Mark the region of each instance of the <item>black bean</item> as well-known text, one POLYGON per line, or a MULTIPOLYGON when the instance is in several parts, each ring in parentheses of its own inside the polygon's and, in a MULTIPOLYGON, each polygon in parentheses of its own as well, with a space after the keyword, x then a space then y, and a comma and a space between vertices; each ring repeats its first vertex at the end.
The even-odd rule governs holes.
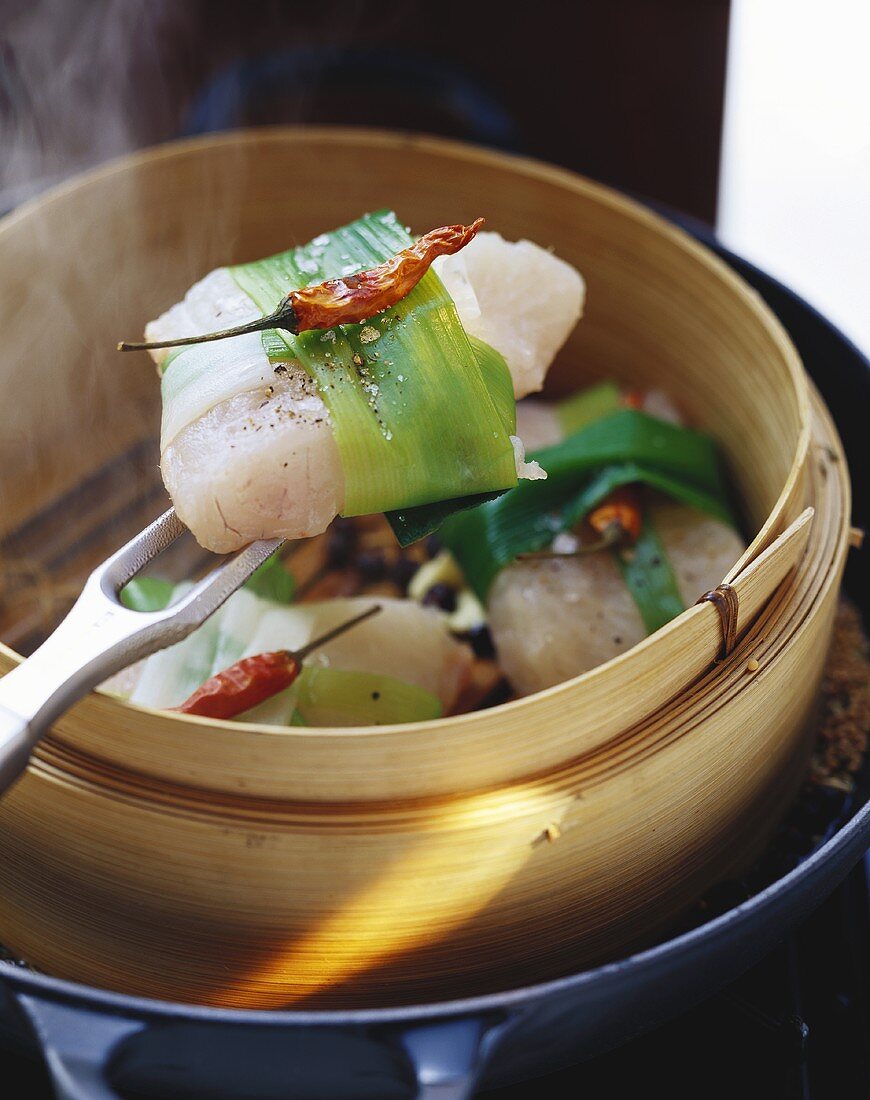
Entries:
POLYGON ((378 550, 360 551, 356 558, 356 566, 362 578, 370 584, 384 579, 387 574, 387 564, 383 553, 378 550))
POLYGON ((419 564, 413 560, 403 556, 396 560, 391 570, 391 578, 398 587, 405 590, 419 568, 419 564))
POLYGON ((495 655, 495 649, 490 632, 486 624, 480 624, 468 632, 466 636, 468 641, 477 657, 484 659, 492 659, 495 655))
POLYGON ((441 582, 437 582, 428 590, 423 598, 422 602, 424 606, 435 606, 447 612, 451 612, 455 610, 457 601, 456 593, 454 589, 445 583, 441 582))
POLYGON ((327 533, 326 564, 327 568, 342 569, 350 563, 356 548, 358 540, 358 533, 352 521, 339 517, 334 520, 327 533))

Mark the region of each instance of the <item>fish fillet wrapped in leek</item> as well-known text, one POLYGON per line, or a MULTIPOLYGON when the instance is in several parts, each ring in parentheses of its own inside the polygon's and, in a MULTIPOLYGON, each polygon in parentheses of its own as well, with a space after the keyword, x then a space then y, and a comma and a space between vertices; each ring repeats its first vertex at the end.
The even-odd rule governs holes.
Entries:
MULTIPOLYGON (((330 409, 329 374, 321 373, 319 383, 287 347, 270 348, 258 332, 195 347, 195 356, 158 352, 153 357, 163 369, 162 477, 178 513, 204 547, 224 553, 262 537, 302 538, 322 532, 336 515, 389 510, 361 500, 358 488, 350 497, 349 478, 374 481, 383 471, 363 468, 369 459, 353 455, 352 425, 341 437, 330 409)), ((574 268, 529 242, 508 243, 494 233, 479 234, 458 257, 446 257, 436 265, 467 334, 504 356, 516 398, 541 388, 549 363, 581 315, 585 284, 574 268)), ((203 334, 249 321, 266 311, 251 295, 256 276, 241 280, 236 269, 219 268, 195 285, 179 303, 147 326, 146 337, 154 341, 203 334)), ((354 358, 378 416, 379 382, 366 382, 366 358, 388 371, 391 331, 380 314, 359 331, 354 358)), ((505 486, 505 476, 542 476, 537 465, 524 463, 523 447, 511 432, 513 448, 499 458, 502 465, 482 491, 505 486)), ((327 358, 336 330, 311 335, 327 358)), ((392 376, 391 385, 413 387, 414 377, 392 376)), ((407 474, 400 465, 393 478, 400 483, 407 474)), ((425 502, 399 499, 399 507, 425 502)), ((445 428, 441 436, 452 443, 452 433, 445 428)), ((458 453, 457 464, 474 462, 458 453)), ((402 320, 402 302, 394 313, 402 320)), ((381 424, 388 442, 392 433, 381 424)), ((465 495, 451 490, 445 497, 465 495)))

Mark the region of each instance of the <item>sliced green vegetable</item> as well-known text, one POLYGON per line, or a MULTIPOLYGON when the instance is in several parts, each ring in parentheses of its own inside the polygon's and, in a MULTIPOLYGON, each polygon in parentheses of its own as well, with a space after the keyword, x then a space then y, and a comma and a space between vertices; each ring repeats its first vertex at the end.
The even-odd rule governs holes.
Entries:
POLYGON ((588 426, 559 444, 533 454, 548 472, 548 480, 523 482, 495 500, 447 519, 440 531, 443 544, 453 551, 475 593, 484 601, 494 577, 520 554, 545 548, 558 532, 574 526, 617 485, 641 481, 733 524, 713 440, 705 434, 659 421, 639 411, 624 409, 588 426))
MULTIPOLYGON (((133 702, 160 709, 178 706, 211 675, 215 664, 215 657, 221 638, 221 621, 224 611, 223 607, 185 639, 170 648, 159 651, 147 659, 131 696, 133 702)), ((179 585, 173 596, 187 590, 190 585, 179 585)))
MULTIPOLYGON (((728 518, 725 489, 718 462, 715 443, 709 435, 662 421, 636 410, 623 409, 590 425, 556 445, 537 452, 535 456, 548 470, 548 484, 553 481, 568 485, 578 472, 585 472, 605 464, 633 461, 676 477, 717 501, 716 510, 723 517, 728 518)), ((518 486, 517 495, 529 489, 534 493, 535 483, 518 486)))
POLYGON ((640 536, 629 550, 615 551, 614 555, 630 593, 637 606, 648 632, 653 633, 682 612, 685 608, 669 559, 650 518, 646 513, 640 536))
POLYGON ((438 718, 442 713, 442 704, 435 695, 417 686, 392 677, 335 668, 307 667, 299 677, 295 711, 306 725, 317 726, 378 725, 420 721, 438 718))
POLYGON ((489 395, 501 419, 502 425, 508 435, 516 434, 516 401, 514 395, 513 380, 504 358, 498 350, 473 336, 467 336, 489 395))
POLYGON ((606 381, 583 390, 557 403, 556 412, 564 435, 569 437, 588 425, 619 409, 622 403, 620 389, 614 382, 606 381))
MULTIPOLYGON (((296 585, 295 578, 285 567, 277 552, 259 567, 244 584, 244 588, 263 598, 281 604, 293 603, 296 585)), ((161 578, 144 576, 134 578, 119 591, 119 598, 125 606, 138 611, 164 610, 172 601, 176 586, 171 582, 161 578)))
POLYGON ((239 721, 280 726, 314 726, 382 725, 419 721, 440 717, 442 712, 440 700, 428 691, 393 677, 330 667, 308 666, 302 672, 294 685, 239 716, 239 721))
POLYGON ((245 587, 256 595, 280 604, 292 603, 295 595, 296 587, 296 582, 293 574, 288 571, 280 556, 278 551, 259 566, 245 583, 245 587))
MULTIPOLYGON (((406 547, 438 530, 444 521, 452 514, 472 508, 501 496, 503 491, 477 494, 430 503, 385 513, 401 548, 406 547)), ((472 335, 469 339, 494 403, 500 414, 505 430, 512 436, 516 431, 516 404, 514 399, 512 378, 500 353, 472 335)))
POLYGON ((476 508, 480 505, 498 498, 503 495, 504 491, 468 496, 402 510, 385 513, 400 547, 407 547, 439 530, 446 519, 455 514, 476 508))
MULTIPOLYGON (((272 361, 298 360, 316 383, 329 412, 345 475, 345 516, 400 509, 509 488, 517 483, 505 398, 510 377, 503 360, 495 352, 473 347, 460 323, 454 303, 433 271, 428 272, 408 297, 364 325, 350 325, 293 336, 277 329, 264 334, 262 343, 272 361)), ((382 210, 317 238, 306 245, 255 263, 230 268, 233 278, 266 315, 292 289, 353 273, 378 264, 413 241, 392 212, 382 210)))
POLYGON ((171 602, 175 586, 172 582, 154 577, 143 576, 135 577, 122 588, 119 593, 119 598, 122 604, 135 611, 146 612, 165 609, 171 602))

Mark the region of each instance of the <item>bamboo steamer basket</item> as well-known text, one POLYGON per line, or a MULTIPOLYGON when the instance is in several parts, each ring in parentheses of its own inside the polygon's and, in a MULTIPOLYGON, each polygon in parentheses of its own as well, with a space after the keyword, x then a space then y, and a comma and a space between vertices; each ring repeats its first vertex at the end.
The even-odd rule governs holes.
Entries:
MULTIPOLYGON (((198 139, 128 157, 42 196, 0 224, 0 314, 5 338, 1 379, 6 459, 0 466, 0 534, 14 531, 97 469, 156 433, 159 390, 144 361, 119 360, 112 348, 214 266, 264 255, 386 204, 417 229, 484 214, 503 235, 550 245, 582 271, 588 283, 588 310, 552 369, 547 392, 556 396, 602 376, 669 389, 722 445, 752 539, 727 578, 739 594, 738 647, 720 663, 721 623, 712 603, 698 604, 625 655, 552 689, 490 710, 411 726, 326 730, 243 726, 155 712, 94 692, 57 723, 17 787, 0 804, 0 941, 55 975, 139 994, 241 1007, 384 1005, 482 992, 558 975, 652 941, 699 893, 752 858, 773 829, 806 770, 810 726, 847 545, 850 486, 837 434, 783 330, 756 294, 707 251, 641 207, 578 176, 536 163, 433 139, 359 131, 280 129, 198 139)), ((21 658, 0 646, 3 673, 21 658)))

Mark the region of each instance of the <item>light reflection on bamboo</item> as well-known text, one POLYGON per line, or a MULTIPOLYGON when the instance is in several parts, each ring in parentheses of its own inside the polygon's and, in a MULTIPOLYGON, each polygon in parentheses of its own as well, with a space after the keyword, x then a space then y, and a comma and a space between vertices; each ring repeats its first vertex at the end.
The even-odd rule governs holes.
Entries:
POLYGON ((477 794, 449 804, 431 819, 424 832, 409 838, 409 846, 378 877, 303 936, 279 946, 240 979, 225 986, 215 1003, 239 1007, 274 1008, 290 1005, 361 974, 401 954, 432 942, 480 914, 530 858, 535 858, 539 839, 558 836, 568 798, 559 814, 554 817, 552 798, 541 786, 477 794), (420 883, 438 881, 440 891, 431 897, 427 921, 419 920, 420 883), (487 829, 486 866, 482 871, 474 841, 474 829, 487 829), (494 818, 504 825, 496 842, 491 831, 494 818))

